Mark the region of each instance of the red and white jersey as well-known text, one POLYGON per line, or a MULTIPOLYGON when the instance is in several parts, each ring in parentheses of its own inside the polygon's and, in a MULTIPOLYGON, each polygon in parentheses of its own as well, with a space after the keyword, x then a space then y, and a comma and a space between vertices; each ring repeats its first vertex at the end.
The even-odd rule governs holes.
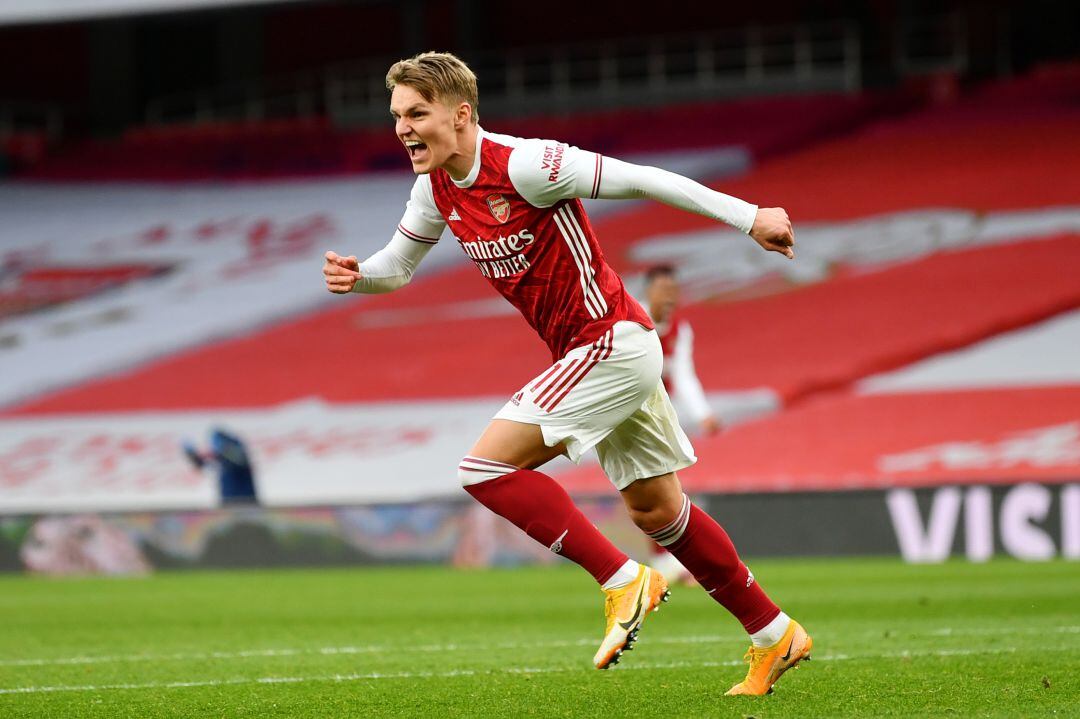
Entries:
POLYGON ((446 226, 482 275, 523 314, 558 359, 571 349, 595 341, 618 321, 631 320, 650 330, 653 323, 638 302, 628 294, 618 274, 607 264, 579 197, 597 197, 603 170, 603 156, 557 142, 497 135, 478 130, 474 166, 466 179, 457 182, 442 168, 418 177, 398 231, 413 241, 435 244, 446 226))
POLYGON ((660 340, 664 359, 662 378, 665 387, 681 411, 685 411, 693 422, 699 423, 711 415, 712 411, 696 371, 693 355, 693 331, 688 321, 676 312, 666 322, 655 325, 660 340))

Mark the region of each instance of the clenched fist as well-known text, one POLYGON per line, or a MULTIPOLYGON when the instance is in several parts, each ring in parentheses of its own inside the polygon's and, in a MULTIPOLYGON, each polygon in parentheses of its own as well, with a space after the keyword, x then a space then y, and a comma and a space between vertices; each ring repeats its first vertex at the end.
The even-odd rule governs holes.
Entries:
POLYGON ((328 251, 325 255, 323 270, 324 277, 328 290, 333 293, 342 294, 351 292, 357 280, 361 278, 358 261, 356 256, 341 257, 332 251, 328 251))
POLYGON ((792 249, 794 242, 794 232, 786 211, 782 208, 759 208, 751 230, 750 235, 764 250, 783 253, 788 259, 794 259, 794 253, 792 249))

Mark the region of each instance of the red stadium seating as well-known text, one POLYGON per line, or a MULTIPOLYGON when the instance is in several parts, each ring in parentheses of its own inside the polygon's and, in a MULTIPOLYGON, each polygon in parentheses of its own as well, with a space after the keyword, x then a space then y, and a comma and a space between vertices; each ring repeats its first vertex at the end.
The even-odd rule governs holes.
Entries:
MULTIPOLYGON (((138 180, 175 181, 221 179, 241 180, 333 175, 403 168, 403 155, 389 125, 373 130, 339 131, 322 118, 308 119, 154 127, 134 130, 118 141, 88 141, 66 148, 23 172, 27 178, 55 180, 138 180)), ((580 146, 616 155, 662 149, 742 145, 759 157, 853 128, 888 109, 906 104, 904 100, 892 95, 869 94, 758 99, 727 103, 702 103, 645 110, 626 110, 575 114, 571 116, 491 121, 491 131, 527 136, 555 137, 580 146), (684 131, 690 117, 695 131, 684 131)))
MULTIPOLYGON (((864 268, 840 259, 817 281, 798 285, 767 277, 742 292, 687 307, 697 335, 699 372, 708 391, 770 387, 787 407, 782 413, 699 444, 702 463, 685 475, 692 491, 733 491, 862 487, 959 479, 1062 478, 1071 470, 1022 462, 1010 469, 998 465, 950 467, 930 456, 932 448, 955 439, 991 448, 1017 434, 1080 419, 1080 397, 1076 385, 881 395, 855 394, 852 385, 867 377, 1080 307, 1080 234, 1073 229, 1047 234, 1016 232, 1005 237, 864 268)), ((506 396, 548 363, 545 349, 518 317, 508 313, 472 267, 459 267, 419 278, 403 292, 339 306, 29 401, 6 412, 10 415, 150 409, 261 407, 312 396, 334 403, 506 396)), ((931 108, 798 151, 774 156, 743 178, 723 182, 720 189, 757 202, 787 207, 795 222, 822 226, 887 213, 954 208, 978 214, 1074 206, 1080 194, 1080 144, 1075 140, 1080 112, 1064 87, 1073 74, 1050 74, 987 88, 952 106, 931 108)), ((632 249, 648 238, 703 231, 715 225, 702 218, 648 203, 594 223, 613 265, 624 274, 640 269, 632 249)), ((792 141, 791 136, 749 129, 736 138, 764 152, 792 141)), ((571 488, 584 491, 604 486, 594 468, 567 475, 571 488)), ((645 141, 641 125, 615 139, 594 135, 630 149, 645 141)), ((676 129, 683 115, 673 109, 662 121, 676 129)))

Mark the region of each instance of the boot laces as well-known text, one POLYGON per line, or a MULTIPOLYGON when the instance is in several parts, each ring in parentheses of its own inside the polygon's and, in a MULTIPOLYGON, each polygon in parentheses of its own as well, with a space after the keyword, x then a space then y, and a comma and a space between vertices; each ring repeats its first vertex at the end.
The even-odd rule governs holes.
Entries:
POLYGON ((765 659, 769 655, 768 648, 759 648, 752 645, 746 652, 743 657, 743 661, 750 665, 750 672, 753 672, 765 659))
POLYGON ((605 599, 604 608, 606 624, 605 625, 605 633, 609 631, 613 625, 616 619, 618 590, 605 591, 605 599))

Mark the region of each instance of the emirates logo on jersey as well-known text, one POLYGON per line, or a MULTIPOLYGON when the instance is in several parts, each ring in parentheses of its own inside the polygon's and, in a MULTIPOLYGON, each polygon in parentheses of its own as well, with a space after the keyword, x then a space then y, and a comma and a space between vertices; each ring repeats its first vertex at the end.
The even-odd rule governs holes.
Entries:
POLYGON ((487 197, 486 201, 493 216, 499 223, 505 224, 510 219, 510 203, 502 194, 492 194, 487 197))

